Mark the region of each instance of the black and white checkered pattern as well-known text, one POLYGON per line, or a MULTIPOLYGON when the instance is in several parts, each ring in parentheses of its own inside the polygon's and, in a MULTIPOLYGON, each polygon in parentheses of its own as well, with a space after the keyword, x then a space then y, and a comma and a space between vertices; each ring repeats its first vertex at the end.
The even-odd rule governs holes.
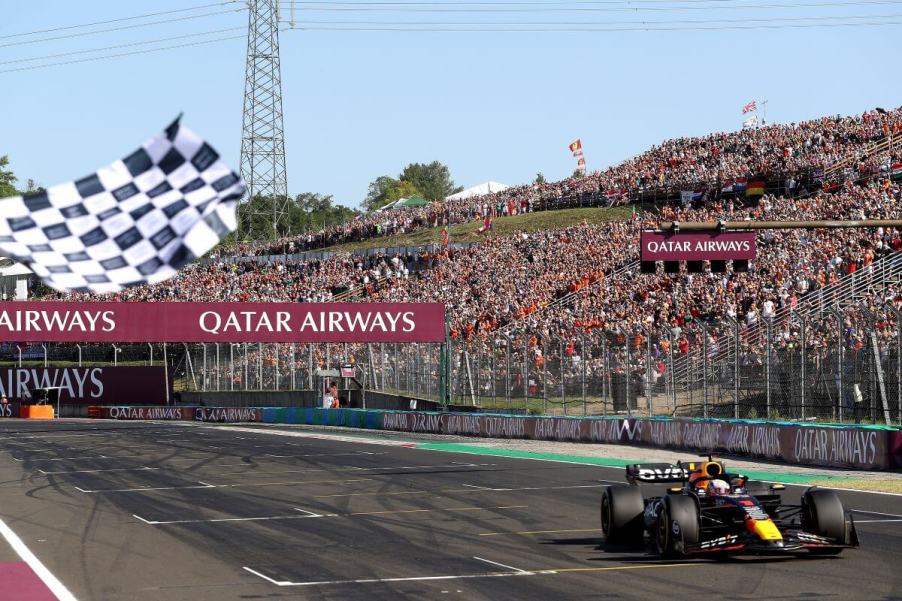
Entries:
POLYGON ((55 186, 42 193, 0 200, 0 253, 26 264, 49 286, 61 291, 105 293, 118 291, 125 287, 159 282, 173 276, 179 268, 203 255, 236 228, 236 206, 245 189, 243 182, 220 158, 217 152, 196 134, 176 121, 132 154, 80 180, 55 186))

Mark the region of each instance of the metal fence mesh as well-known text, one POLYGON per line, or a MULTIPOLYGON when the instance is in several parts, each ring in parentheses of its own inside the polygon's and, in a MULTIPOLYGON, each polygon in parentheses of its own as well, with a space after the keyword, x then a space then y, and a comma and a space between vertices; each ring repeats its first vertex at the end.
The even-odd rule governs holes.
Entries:
MULTIPOLYGON (((451 341, 448 348, 450 366, 449 403, 494 411, 560 415, 676 415, 727 418, 757 418, 851 422, 902 423, 902 318, 893 304, 873 308, 826 309, 805 315, 794 312, 753 323, 742 323, 730 318, 711 321, 699 320, 683 328, 614 325, 568 336, 538 332, 496 333, 486 338, 451 341)), ((442 386, 442 344, 220 344, 92 344, 0 345, 0 362, 7 366, 120 365, 161 365, 165 358, 178 391, 277 391, 314 389, 316 369, 351 365, 358 384, 375 391, 440 401, 442 386)), ((341 388, 352 387, 348 379, 339 379, 341 388)))

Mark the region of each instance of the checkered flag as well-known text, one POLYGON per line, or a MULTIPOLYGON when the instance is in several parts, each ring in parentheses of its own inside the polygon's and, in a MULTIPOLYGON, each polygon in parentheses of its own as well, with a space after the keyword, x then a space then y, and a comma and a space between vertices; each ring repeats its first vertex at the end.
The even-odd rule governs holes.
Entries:
POLYGON ((183 266, 204 254, 236 228, 236 206, 245 189, 242 179, 228 167, 209 144, 176 121, 132 154, 82 179, 52 187, 45 192, 0 200, 0 253, 27 265, 49 286, 60 291, 105 293, 118 291, 125 287, 156 283, 171 277, 183 266))

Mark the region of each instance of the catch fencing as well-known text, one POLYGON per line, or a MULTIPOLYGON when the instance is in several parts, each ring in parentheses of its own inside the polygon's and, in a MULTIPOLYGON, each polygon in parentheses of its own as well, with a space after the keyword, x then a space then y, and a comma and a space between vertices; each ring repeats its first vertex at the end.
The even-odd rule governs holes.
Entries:
POLYGON ((697 319, 681 328, 655 328, 646 324, 609 324, 607 328, 562 335, 524 331, 450 340, 447 355, 449 382, 446 398, 442 400, 443 344, 298 344, 252 343, 77 345, 68 344, 0 346, 5 365, 57 366, 70 365, 166 365, 177 392, 318 390, 323 384, 322 370, 347 366, 354 377, 324 376, 344 390, 357 388, 487 410, 547 415, 693 416, 885 423, 902 423, 902 318, 893 303, 880 306, 783 313, 749 323, 728 318, 718 320, 697 319))

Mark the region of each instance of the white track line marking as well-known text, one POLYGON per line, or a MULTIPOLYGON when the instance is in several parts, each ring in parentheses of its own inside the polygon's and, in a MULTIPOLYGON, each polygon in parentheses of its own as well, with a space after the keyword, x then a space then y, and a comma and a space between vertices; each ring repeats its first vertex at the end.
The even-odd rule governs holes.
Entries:
POLYGON ((476 489, 489 491, 496 490, 489 487, 467 484, 462 484, 462 486, 476 489))
POLYGON ((166 521, 148 520, 135 514, 132 516, 149 525, 163 525, 180 524, 203 523, 216 523, 239 522, 282 520, 289 520, 319 518, 328 517, 320 514, 315 514, 296 508, 292 508, 305 514, 301 515, 294 515, 272 516, 258 517, 236 518, 222 518, 200 519, 176 520, 166 521))
POLYGON ((3 438, 3 440, 13 440, 36 439, 43 439, 48 438, 55 440, 66 438, 86 437, 95 436, 109 436, 106 434, 68 434, 64 435, 52 434, 44 434, 46 435, 12 436, 3 438))
MULTIPOLYGON (((326 472, 370 472, 394 470, 406 470, 423 469, 471 467, 490 465, 495 464, 456 464, 452 465, 425 465, 403 466, 375 467, 345 466, 334 468, 307 468, 283 470, 256 470, 244 472, 236 472, 228 474, 220 474, 220 476, 227 476, 244 477, 268 474, 303 473, 326 472)), ((248 467, 254 467, 249 464, 248 467)))
POLYGON ((291 509, 304 515, 287 515, 256 517, 234 518, 206 518, 175 520, 149 520, 133 513, 132 516, 148 525, 160 525, 208 523, 248 522, 255 521, 288 520, 311 518, 353 518, 375 516, 420 513, 474 511, 527 508, 529 506, 524 505, 520 506, 482 507, 469 507, 438 509, 393 510, 385 511, 361 512, 342 514, 329 513, 321 514, 295 507, 291 509))
POLYGON ((349 456, 350 455, 354 456, 361 455, 383 455, 387 452, 372 453, 374 452, 361 452, 332 453, 291 455, 280 455, 267 453, 265 456, 273 458, 294 458, 317 457, 349 456))
POLYGON ((85 494, 108 493, 141 492, 189 489, 200 489, 217 488, 217 486, 203 483, 200 485, 164 487, 150 487, 123 489, 86 490, 77 486, 73 487, 85 494))
POLYGON ((268 425, 264 428, 257 428, 237 426, 212 425, 212 423, 196 424, 192 422, 171 422, 171 424, 179 427, 211 429, 235 432, 250 433, 258 435, 273 435, 297 438, 304 438, 356 443, 384 446, 390 446, 408 448, 415 448, 416 442, 385 439, 376 439, 357 436, 338 435, 327 433, 303 431, 291 431, 270 429, 268 425))
POLYGON ((902 518, 902 515, 898 514, 884 513, 880 512, 870 511, 855 509, 851 509, 850 511, 855 513, 859 513, 873 515, 877 515, 895 518, 902 518))
POLYGON ((885 523, 902 522, 902 519, 886 519, 884 520, 856 520, 854 524, 879 523, 885 523))
POLYGON ((283 485, 316 484, 360 482, 371 480, 366 478, 359 479, 333 480, 293 481, 254 483, 222 484, 211 484, 198 481, 200 485, 175 486, 165 487, 145 487, 122 489, 111 489, 85 490, 76 486, 75 488, 81 492, 89 494, 106 493, 122 493, 179 490, 204 489, 228 488, 251 487, 261 487, 283 485))
POLYGON ((368 516, 419 513, 445 512, 464 511, 477 511, 501 509, 508 509, 529 508, 525 505, 520 506, 479 507, 448 508, 401 510, 392 510, 350 513, 345 515, 335 515, 334 517, 368 516))
MULTIPOLYGON (((30 461, 39 462, 62 461, 89 460, 97 460, 134 459, 137 457, 111 457, 100 455, 98 456, 84 456, 66 457, 46 459, 34 459, 30 461)), ((15 460, 21 462, 26 460, 24 459, 18 459, 14 458, 15 460)))
POLYGON ((537 569, 532 571, 502 572, 492 572, 473 574, 388 578, 376 578, 347 580, 295 582, 287 581, 278 581, 248 567, 244 567, 245 570, 277 586, 282 587, 339 585, 417 581, 434 581, 502 577, 519 577, 560 575, 566 573, 620 571, 643 569, 663 569, 697 567, 708 565, 704 563, 681 563, 677 564, 644 564, 566 568, 537 569))
POLYGON ((483 562, 506 569, 510 570, 524 574, 531 574, 531 572, 518 568, 490 560, 475 556, 473 556, 473 559, 483 562))
POLYGON ((60 601, 77 601, 74 596, 44 565, 31 551, 16 534, 12 531, 4 521, 0 520, 0 532, 7 542, 16 552, 19 556, 35 573, 55 596, 60 601))
MULTIPOLYGON (((296 587, 317 586, 359 584, 429 581, 459 580, 468 579, 504 577, 518 577, 539 575, 535 572, 493 572, 473 574, 430 576, 412 577, 380 578, 349 580, 294 582, 290 581, 277 581, 245 566, 243 569, 279 587, 296 587)), ((553 573, 549 571, 541 574, 553 573)))
POLYGON ((271 583, 277 586, 287 586, 291 584, 290 581, 277 581, 261 573, 246 566, 244 566, 243 569, 271 583))
POLYGON ((523 491, 552 490, 591 488, 604 487, 600 484, 586 485, 567 485, 544 487, 531 487, 509 488, 492 488, 463 484, 463 486, 467 486, 488 492, 500 492, 523 491))
POLYGON ((153 525, 153 522, 149 521, 142 517, 137 515, 138 514, 132 514, 133 516, 134 517, 143 522, 150 525, 153 525))
POLYGON ((42 469, 38 469, 39 472, 46 475, 67 474, 86 473, 126 472, 137 471, 150 471, 163 469, 156 467, 140 467, 138 468, 122 468, 108 469, 86 470, 58 471, 46 471, 42 469))

